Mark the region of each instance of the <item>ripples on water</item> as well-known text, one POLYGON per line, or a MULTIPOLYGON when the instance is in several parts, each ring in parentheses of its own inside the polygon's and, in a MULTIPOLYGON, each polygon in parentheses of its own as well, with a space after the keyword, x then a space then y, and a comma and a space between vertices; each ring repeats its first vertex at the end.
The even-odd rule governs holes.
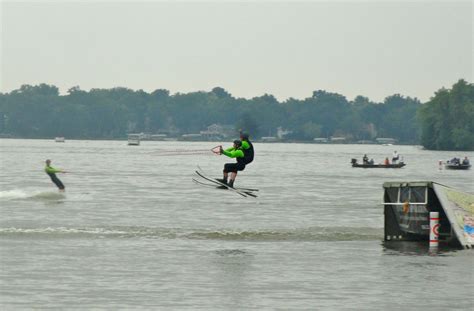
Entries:
POLYGON ((372 228, 326 227, 320 228, 316 227, 301 229, 288 230, 236 231, 227 230, 217 231, 210 231, 202 230, 192 231, 176 228, 172 229, 162 228, 134 227, 111 227, 99 228, 95 227, 85 228, 48 227, 46 228, 4 228, 0 229, 0 237, 7 238, 23 237, 48 238, 138 238, 163 239, 192 239, 215 240, 254 241, 341 241, 378 240, 383 233, 380 229, 372 228))
POLYGON ((412 146, 281 144, 255 144, 256 159, 237 179, 237 186, 260 188, 258 199, 242 198, 231 192, 202 187, 191 182, 198 164, 212 177, 218 177, 227 158, 204 154, 175 155, 176 150, 200 150, 213 148, 217 143, 144 142, 138 147, 128 147, 124 141, 68 141, 62 144, 41 140, 1 140, 0 241, 0 305, 7 309, 56 308, 195 309, 351 309, 370 310, 393 309, 449 309, 472 310, 473 252, 443 249, 433 252, 423 243, 383 243, 382 182, 432 180, 469 192, 473 190, 473 171, 439 171, 438 161, 458 156, 474 157, 474 153, 431 152, 412 146), (409 165, 402 169, 352 169, 349 160, 366 153, 377 162, 390 155, 395 147, 409 165), (60 176, 66 185, 67 193, 58 193, 42 170, 45 158, 53 158, 53 166, 72 172, 60 176))

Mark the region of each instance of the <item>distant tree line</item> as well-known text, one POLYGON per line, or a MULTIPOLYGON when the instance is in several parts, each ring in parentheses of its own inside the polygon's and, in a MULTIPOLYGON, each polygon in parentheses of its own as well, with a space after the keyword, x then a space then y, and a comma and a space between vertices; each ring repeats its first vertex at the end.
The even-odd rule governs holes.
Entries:
POLYGON ((392 137, 403 143, 412 144, 422 142, 427 148, 440 149, 473 149, 473 86, 461 80, 449 91, 443 89, 437 92, 435 97, 425 105, 415 98, 406 97, 396 94, 388 97, 381 103, 374 102, 363 96, 358 96, 351 102, 342 95, 321 90, 314 91, 311 97, 302 100, 291 98, 283 102, 268 94, 250 99, 236 98, 219 86, 208 92, 177 93, 172 96, 168 90, 158 89, 150 93, 123 88, 81 90, 78 86, 70 88, 66 95, 60 95, 57 86, 42 84, 34 86, 26 84, 9 93, 0 93, 0 133, 23 138, 45 138, 59 136, 82 139, 111 139, 124 138, 130 132, 185 134, 198 133, 212 124, 232 125, 237 129, 242 128, 249 132, 254 139, 264 136, 275 136, 278 126, 291 132, 285 138, 296 141, 310 141, 317 137, 344 136, 350 141, 371 140, 378 137, 392 137))
POLYGON ((474 150, 474 84, 470 84, 463 80, 459 80, 450 90, 444 89, 440 89, 431 100, 420 109, 419 116, 421 127, 421 143, 426 149, 445 150, 474 150))

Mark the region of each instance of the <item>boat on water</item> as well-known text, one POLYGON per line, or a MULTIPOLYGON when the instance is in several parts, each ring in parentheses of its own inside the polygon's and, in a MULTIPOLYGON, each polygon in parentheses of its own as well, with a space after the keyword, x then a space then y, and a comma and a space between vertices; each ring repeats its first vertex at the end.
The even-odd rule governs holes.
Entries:
POLYGON ((378 164, 362 163, 364 164, 357 163, 357 159, 352 159, 351 161, 352 167, 363 168, 401 168, 405 166, 406 164, 403 162, 394 163, 390 164, 378 164))
POLYGON ((470 169, 471 165, 469 164, 450 164, 446 163, 445 166, 446 169, 457 170, 465 170, 470 169))
POLYGON ((128 137, 128 145, 134 146, 138 146, 140 145, 141 135, 139 134, 129 134, 128 137))
POLYGON ((459 159, 461 158, 454 158, 452 159, 447 161, 444 166, 445 166, 446 169, 457 170, 465 170, 470 169, 471 166, 467 157, 463 160, 459 159))
POLYGON ((55 142, 63 142, 64 143, 65 142, 65 138, 63 137, 55 137, 55 142))
POLYGON ((385 222, 384 231, 384 241, 428 241, 430 236, 430 212, 439 212, 439 227, 435 229, 439 232, 439 242, 454 246, 459 246, 463 248, 474 248, 474 195, 431 181, 416 181, 414 182, 387 182, 383 183, 384 193, 383 201, 385 222))

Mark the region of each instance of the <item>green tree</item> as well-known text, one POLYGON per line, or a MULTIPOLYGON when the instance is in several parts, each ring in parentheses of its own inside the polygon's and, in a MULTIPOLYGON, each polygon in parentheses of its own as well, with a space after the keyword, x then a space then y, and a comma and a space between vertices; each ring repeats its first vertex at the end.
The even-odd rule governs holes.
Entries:
POLYGON ((434 97, 427 103, 422 108, 419 112, 418 117, 421 122, 421 142, 424 147, 428 149, 443 150, 474 150, 474 85, 463 80, 459 80, 450 90, 443 88, 436 92, 434 97))

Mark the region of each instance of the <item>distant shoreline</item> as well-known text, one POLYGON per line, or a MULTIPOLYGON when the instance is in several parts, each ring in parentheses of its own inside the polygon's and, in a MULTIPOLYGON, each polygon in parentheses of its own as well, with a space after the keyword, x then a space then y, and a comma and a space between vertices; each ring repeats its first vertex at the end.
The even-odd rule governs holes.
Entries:
MULTIPOLYGON (((414 143, 405 143, 387 144, 383 144, 375 142, 365 142, 363 143, 354 141, 338 142, 318 142, 310 141, 288 140, 281 140, 269 141, 259 139, 251 141, 256 143, 275 144, 279 143, 292 144, 304 144, 327 145, 367 145, 394 146, 418 146, 422 147, 421 145, 414 143)), ((230 138, 227 140, 189 140, 174 138, 170 138, 166 139, 159 140, 147 139, 141 139, 140 141, 144 143, 151 142, 187 142, 191 143, 204 142, 221 142, 230 141, 234 138, 230 138)), ((65 142, 70 141, 122 141, 126 142, 128 138, 65 138, 65 142)), ((13 137, 4 137, 0 136, 0 139, 23 140, 49 140, 53 142, 55 141, 55 137, 37 138, 13 137)))

